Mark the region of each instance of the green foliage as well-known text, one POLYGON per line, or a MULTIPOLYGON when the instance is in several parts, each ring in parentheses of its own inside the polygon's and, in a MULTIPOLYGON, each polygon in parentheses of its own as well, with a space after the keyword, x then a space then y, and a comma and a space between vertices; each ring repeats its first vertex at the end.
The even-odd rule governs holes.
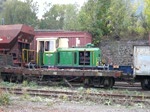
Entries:
POLYGON ((148 0, 144 0, 144 12, 145 18, 145 22, 144 26, 147 32, 149 32, 150 28, 150 1, 148 0))
POLYGON ((100 42, 101 38, 110 37, 128 38, 137 35, 141 36, 146 33, 145 32, 146 28, 143 26, 149 26, 148 23, 148 18, 150 6, 148 4, 149 4, 149 0, 144 0, 148 2, 147 3, 146 7, 147 17, 144 17, 146 16, 142 14, 142 8, 140 13, 137 12, 139 7, 140 6, 142 2, 137 0, 133 2, 134 1, 128 0, 88 0, 85 4, 81 9, 79 13, 79 19, 80 25, 79 29, 91 32, 93 37, 93 42, 94 44, 98 44, 100 42), (147 23, 143 21, 145 21, 146 20, 141 18, 147 18, 147 23))
POLYGON ((135 24, 137 20, 136 16, 134 16, 136 10, 133 10, 133 6, 134 4, 129 0, 123 1, 125 0, 116 0, 111 2, 111 5, 108 11, 109 12, 107 18, 105 18, 109 21, 109 25, 108 23, 107 27, 110 28, 110 33, 115 36, 122 37, 126 37, 133 32, 135 27, 135 24), (127 33, 128 35, 126 35, 127 33))
POLYGON ((31 99, 31 96, 25 92, 24 92, 22 96, 21 97, 22 100, 27 100, 31 99))
POLYGON ((26 81, 23 81, 22 85, 23 87, 27 87, 28 85, 28 81, 24 80, 26 81))
POLYGON ((15 86, 15 84, 10 82, 6 82, 2 81, 0 84, 0 86, 13 87, 15 86))
POLYGON ((60 5, 56 4, 52 6, 51 5, 49 6, 50 8, 43 16, 43 17, 40 21, 40 25, 38 26, 42 29, 59 29, 63 30, 61 29, 70 30, 75 30, 77 26, 77 14, 78 10, 76 5, 71 4, 65 5, 60 5))
POLYGON ((27 0, 24 2, 22 2, 18 0, 8 0, 5 2, 3 7, 4 7, 3 11, 2 16, 5 20, 5 24, 26 24, 36 27, 37 21, 36 12, 37 14, 37 8, 35 7, 37 7, 36 3, 33 3, 33 0, 27 0))
POLYGON ((37 87, 37 83, 32 81, 31 82, 25 81, 23 81, 22 86, 25 87, 37 87))
POLYGON ((3 8, 3 3, 7 0, 0 0, 0 12, 2 12, 3 8))
POLYGON ((91 33, 93 38, 93 42, 96 46, 100 42, 103 37, 104 39, 109 37, 109 39, 113 37, 125 38, 129 38, 137 35, 141 37, 145 34, 149 32, 150 28, 150 1, 148 0, 137 0, 133 2, 134 1, 128 0, 87 0, 83 6, 80 9, 77 4, 70 4, 64 5, 54 4, 56 5, 49 4, 45 4, 46 10, 42 18, 39 21, 36 15, 38 11, 38 7, 37 3, 32 0, 25 0, 25 2, 23 2, 19 0, 7 0, 4 2, 6 0, 1 0, 3 1, 4 5, 0 5, 0 17, 5 19, 5 24, 27 24, 32 26, 37 29, 37 28, 41 29, 64 30, 87 31, 91 33), (138 8, 142 5, 140 4, 144 4, 144 9, 145 10, 141 9, 143 11, 137 13, 138 8))
POLYGON ((0 95, 0 105, 6 105, 10 104, 10 95, 6 93, 1 92, 0 95))
MULTIPOLYGON (((2 22, 3 16, 2 18, 3 7, 4 9, 3 5, 6 1, 7 0, 0 0, 0 25, 3 24, 2 22)), ((3 20, 3 22, 4 22, 4 21, 3 20)))
POLYGON ((78 5, 74 4, 69 4, 67 5, 66 6, 64 18, 64 22, 63 29, 66 30, 78 30, 79 25, 78 18, 78 7, 77 9, 78 5))
POLYGON ((43 19, 41 21, 40 28, 53 29, 62 29, 63 28, 64 16, 64 12, 65 14, 64 9, 65 5, 53 5, 50 9, 50 10, 46 12, 43 16, 43 19))
POLYGON ((104 105, 105 105, 109 106, 113 104, 112 103, 111 99, 107 99, 106 101, 105 99, 104 105))
POLYGON ((36 82, 32 81, 30 82, 29 83, 29 87, 37 87, 38 86, 36 82))
POLYGON ((100 38, 103 36, 108 34, 109 30, 107 27, 107 24, 108 22, 106 18, 108 13, 108 10, 110 6, 111 0, 95 0, 97 1, 93 0, 88 0, 86 4, 82 7, 80 12, 79 15, 79 21, 82 27, 81 26, 81 30, 85 30, 91 32, 93 36, 93 40, 94 44, 98 44, 100 42, 100 38))

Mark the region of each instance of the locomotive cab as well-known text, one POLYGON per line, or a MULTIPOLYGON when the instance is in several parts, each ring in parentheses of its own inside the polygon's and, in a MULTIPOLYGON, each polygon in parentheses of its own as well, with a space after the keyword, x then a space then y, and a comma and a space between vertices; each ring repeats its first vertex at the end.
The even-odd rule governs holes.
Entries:
POLYGON ((56 64, 55 60, 58 60, 56 59, 57 55, 56 57, 56 52, 58 45, 58 39, 56 38, 39 38, 35 39, 37 40, 37 64, 40 66, 47 65, 52 66, 56 64))

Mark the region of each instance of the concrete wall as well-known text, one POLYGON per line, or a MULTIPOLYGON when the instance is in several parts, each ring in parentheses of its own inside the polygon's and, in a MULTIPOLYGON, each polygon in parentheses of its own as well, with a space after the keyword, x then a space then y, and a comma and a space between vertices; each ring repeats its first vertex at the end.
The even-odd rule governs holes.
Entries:
POLYGON ((109 64, 124 65, 132 65, 133 57, 133 46, 136 45, 148 45, 149 43, 149 41, 147 40, 123 40, 117 41, 107 40, 103 40, 102 42, 101 40, 100 47, 102 51, 103 57, 109 64))

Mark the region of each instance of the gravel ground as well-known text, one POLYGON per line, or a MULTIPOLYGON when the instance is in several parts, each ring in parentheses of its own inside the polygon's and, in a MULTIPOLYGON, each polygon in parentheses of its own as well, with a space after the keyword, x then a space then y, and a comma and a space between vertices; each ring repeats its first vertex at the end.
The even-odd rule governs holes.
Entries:
POLYGON ((145 107, 139 107, 138 105, 130 106, 123 106, 119 105, 107 106, 102 104, 98 104, 90 102, 81 102, 69 101, 65 101, 57 99, 48 99, 48 98, 43 100, 42 98, 38 97, 36 99, 29 98, 31 99, 22 100, 24 99, 17 97, 19 98, 12 98, 11 101, 10 105, 4 106, 0 106, 0 112, 121 112, 150 112, 150 106, 149 108, 145 107), (32 101, 30 100, 32 99, 32 101))
MULTIPOLYGON (((128 102, 124 102, 123 105, 119 103, 113 102, 111 102, 111 105, 107 105, 103 104, 106 102, 100 102, 98 99, 98 102, 90 102, 85 100, 80 101, 81 99, 74 101, 74 99, 71 100, 73 101, 68 101, 68 99, 64 96, 61 98, 50 98, 32 97, 25 93, 23 96, 10 95, 10 104, 5 106, 0 106, 0 112, 121 112, 150 112, 150 104, 146 104, 136 103, 138 104, 128 102)), ((136 91, 134 90, 130 91, 127 89, 120 90, 122 89, 116 90, 117 89, 111 90, 105 90, 101 89, 91 88, 86 89, 82 87, 78 87, 80 88, 76 88, 76 91, 79 91, 79 93, 90 91, 90 92, 101 93, 106 93, 104 92, 111 93, 135 95, 140 95, 142 94, 143 96, 148 95, 150 94, 150 91, 136 91)), ((55 90, 72 91, 71 89, 63 87, 46 87, 40 86, 42 87, 37 86, 33 86, 35 90, 37 87, 38 89, 49 90, 55 90)), ((6 85, 9 87, 15 86, 13 87, 21 88, 23 86, 18 85, 16 86, 12 85, 12 83, 7 84, 5 83, 1 84, 2 86, 6 85)))
POLYGON ((128 108, 120 106, 112 106, 96 105, 87 105, 83 104, 67 103, 63 103, 55 104, 52 106, 47 106, 40 103, 22 102, 18 102, 18 104, 14 104, 9 106, 3 107, 1 107, 1 111, 0 112, 121 112, 119 111, 126 112, 150 112, 150 109, 142 109, 135 107, 128 107, 128 108))

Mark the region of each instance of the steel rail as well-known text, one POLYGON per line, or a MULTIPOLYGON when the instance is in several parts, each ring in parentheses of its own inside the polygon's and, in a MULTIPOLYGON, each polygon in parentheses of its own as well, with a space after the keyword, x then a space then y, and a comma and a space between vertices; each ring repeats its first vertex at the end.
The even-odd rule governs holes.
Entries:
POLYGON ((1 90, 6 91, 13 94, 25 94, 25 93, 30 95, 37 96, 50 97, 50 96, 54 97, 58 97, 62 95, 65 95, 69 97, 70 98, 74 98, 81 97, 81 98, 85 96, 88 98, 94 98, 105 97, 106 99, 111 98, 119 98, 117 99, 121 101, 125 101, 129 100, 135 102, 149 102, 150 104, 150 96, 142 95, 130 95, 124 94, 104 93, 99 93, 85 92, 81 93, 76 91, 65 91, 49 90, 33 89, 28 89, 14 88, 4 87, 0 87, 1 90))

